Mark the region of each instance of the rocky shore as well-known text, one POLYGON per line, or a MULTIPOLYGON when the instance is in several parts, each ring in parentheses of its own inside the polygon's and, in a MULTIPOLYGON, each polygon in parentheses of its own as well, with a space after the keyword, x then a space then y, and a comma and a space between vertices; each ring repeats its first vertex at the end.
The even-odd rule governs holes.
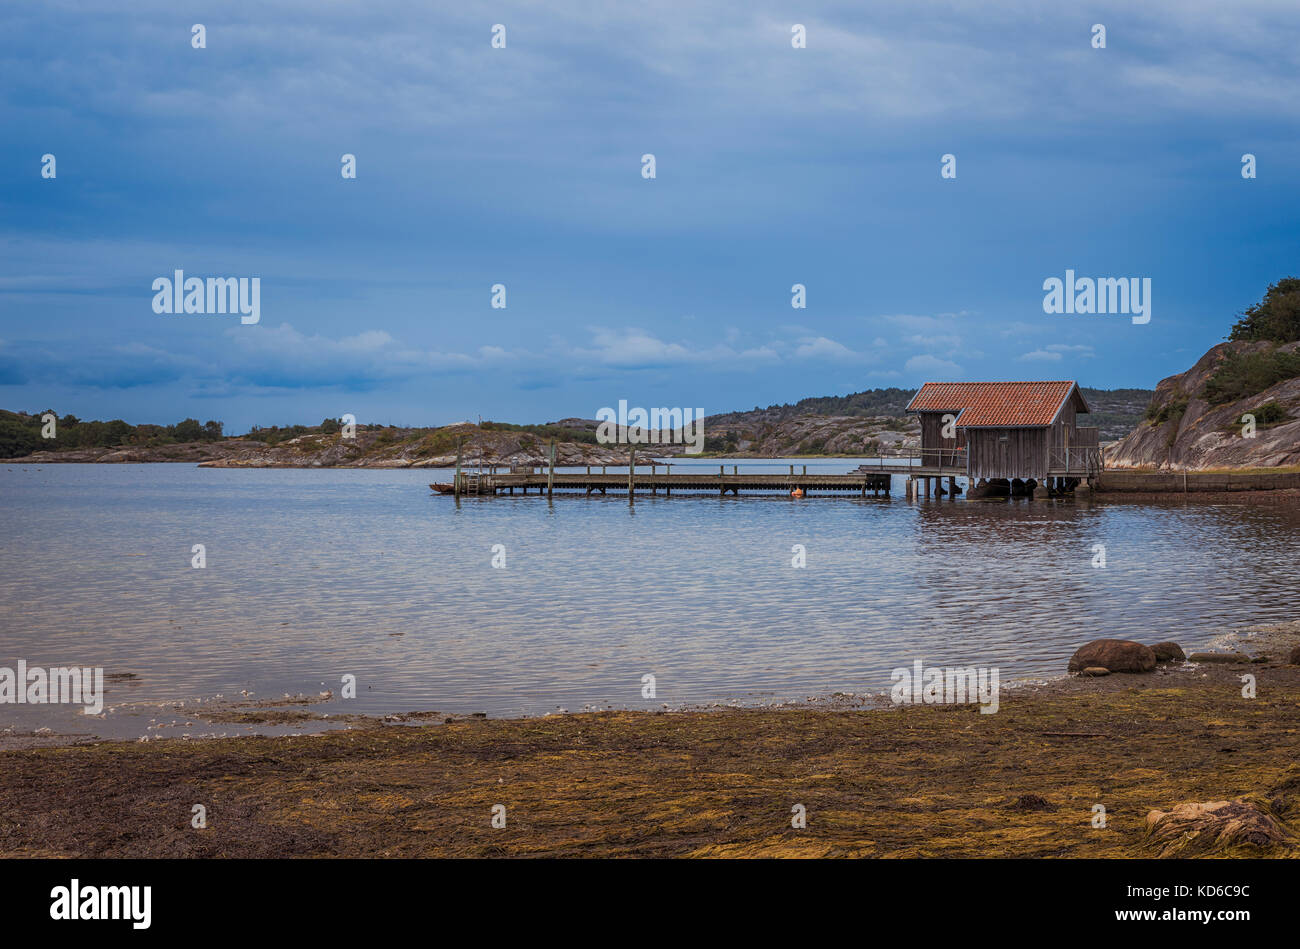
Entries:
POLYGON ((857 856, 1033 857, 1296 856, 1300 823, 1300 667, 1286 660, 1300 638, 1300 623, 1225 638, 1216 661, 1161 660, 1142 673, 1077 676, 1007 690, 997 714, 981 714, 976 705, 917 705, 879 710, 813 708, 591 713, 508 720, 450 717, 358 721, 349 729, 310 735, 135 743, 107 742, 0 752, 0 853, 9 856, 222 857, 297 856, 857 856), (190 826, 195 803, 207 809, 207 827, 190 826), (505 806, 506 827, 491 826, 495 805, 505 806), (1243 675, 1254 677, 1254 697, 1246 697, 1243 675), (807 826, 791 825, 802 807, 807 826))
MULTIPOLYGON (((355 438, 345 439, 339 434, 309 434, 272 444, 248 438, 233 438, 215 442, 182 443, 156 447, 94 448, 38 452, 4 462, 8 464, 98 463, 188 463, 206 467, 235 468, 449 468, 455 466, 457 439, 463 436, 462 458, 466 464, 479 461, 499 465, 546 465, 548 445, 526 433, 484 431, 471 424, 436 430, 402 429, 357 431, 355 438)), ((589 465, 627 465, 627 448, 608 448, 583 442, 559 441, 556 445, 556 464, 562 466, 589 465)))

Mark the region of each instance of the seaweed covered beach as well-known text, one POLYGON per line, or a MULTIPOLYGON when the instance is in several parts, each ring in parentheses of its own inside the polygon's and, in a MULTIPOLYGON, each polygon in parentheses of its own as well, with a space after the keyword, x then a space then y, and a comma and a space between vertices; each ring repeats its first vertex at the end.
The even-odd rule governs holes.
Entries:
POLYGON ((1300 671, 1278 649, 1294 639, 1294 624, 1268 640, 1250 639, 1254 662, 1179 663, 1150 674, 1065 679, 1007 690, 996 714, 981 714, 977 705, 920 705, 871 711, 809 708, 590 713, 515 719, 458 718, 418 724, 371 721, 315 735, 61 744, 0 752, 0 854, 11 857, 558 856, 751 857, 1023 857, 1296 856, 1300 815, 1300 671), (1151 812, 1228 801, 1227 810, 1176 812, 1184 823, 1152 826, 1151 812), (1246 675, 1255 677, 1256 697, 1242 695, 1246 675), (194 805, 202 805, 206 827, 193 827, 194 805))

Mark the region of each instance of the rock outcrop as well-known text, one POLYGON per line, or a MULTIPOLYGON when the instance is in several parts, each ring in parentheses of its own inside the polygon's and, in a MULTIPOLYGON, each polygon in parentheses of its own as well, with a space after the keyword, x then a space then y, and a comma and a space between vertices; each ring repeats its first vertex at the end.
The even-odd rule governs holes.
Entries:
POLYGON ((1293 353, 1300 349, 1300 343, 1278 345, 1264 342, 1225 342, 1210 349, 1191 369, 1161 381, 1155 390, 1148 415, 1132 432, 1105 452, 1106 468, 1147 467, 1189 469, 1290 466, 1300 464, 1300 376, 1282 380, 1256 394, 1221 404, 1210 404, 1205 387, 1224 359, 1233 356, 1248 356, 1270 351, 1293 353), (1272 402, 1281 407, 1282 418, 1257 422, 1253 437, 1244 437, 1242 417, 1272 402))

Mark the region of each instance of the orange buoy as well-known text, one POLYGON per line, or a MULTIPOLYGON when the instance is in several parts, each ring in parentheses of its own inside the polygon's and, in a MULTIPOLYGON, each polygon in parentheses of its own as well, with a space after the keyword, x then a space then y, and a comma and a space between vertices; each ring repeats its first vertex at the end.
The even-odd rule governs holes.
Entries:
POLYGON ((795 498, 800 498, 804 497, 804 492, 802 488, 798 487, 791 491, 791 496, 795 498))

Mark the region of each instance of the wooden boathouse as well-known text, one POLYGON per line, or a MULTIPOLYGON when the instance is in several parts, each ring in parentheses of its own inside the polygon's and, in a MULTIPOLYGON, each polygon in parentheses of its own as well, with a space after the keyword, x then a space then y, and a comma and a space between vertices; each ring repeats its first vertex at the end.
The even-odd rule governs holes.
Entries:
POLYGON ((1080 485, 1090 485, 1102 469, 1098 428, 1077 425, 1078 416, 1091 411, 1075 381, 1020 381, 1014 382, 932 382, 924 384, 905 410, 918 415, 921 425, 920 463, 908 472, 915 479, 923 479, 925 494, 929 497, 932 478, 949 480, 949 491, 956 491, 956 477, 961 476, 968 480, 968 497, 1032 493, 1039 498, 1072 491, 1080 485))

